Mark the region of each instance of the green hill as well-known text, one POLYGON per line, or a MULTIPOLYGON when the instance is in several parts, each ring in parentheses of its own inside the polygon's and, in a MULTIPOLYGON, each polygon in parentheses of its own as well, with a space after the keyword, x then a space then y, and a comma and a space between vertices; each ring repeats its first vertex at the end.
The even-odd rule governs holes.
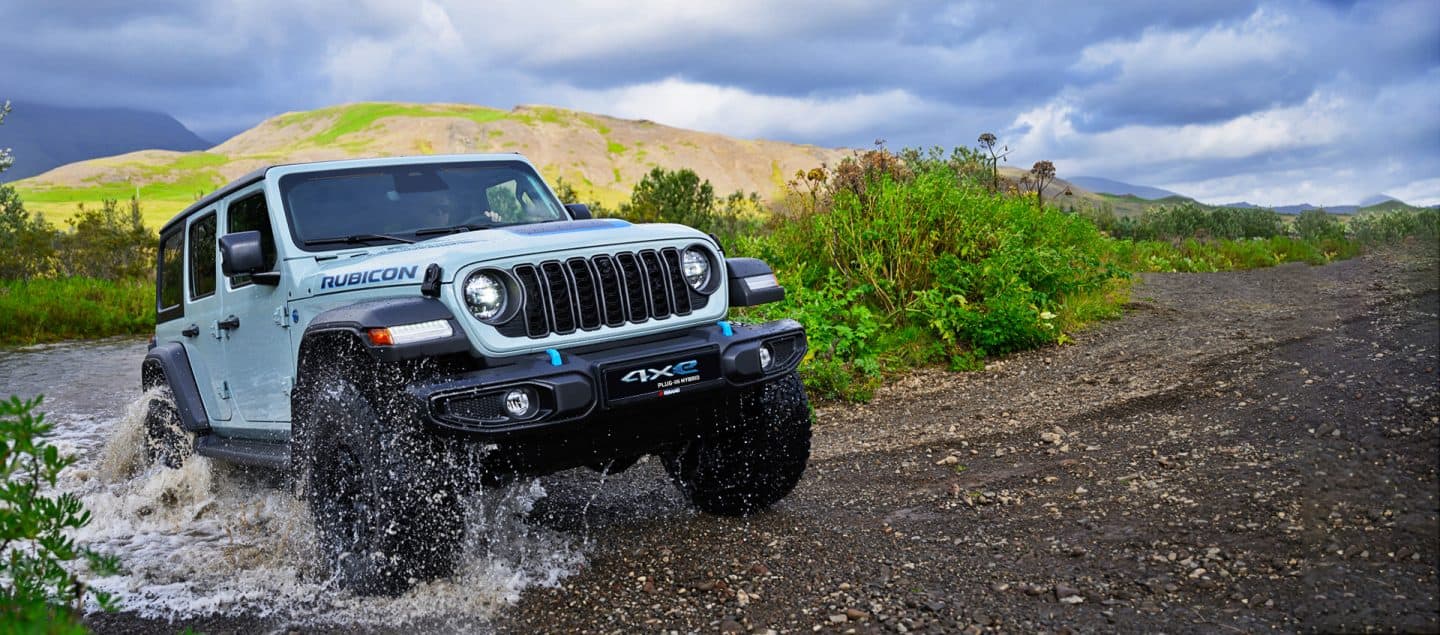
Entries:
POLYGON ((73 214, 78 203, 93 204, 105 198, 125 199, 139 194, 148 223, 158 226, 189 203, 243 174, 270 164, 377 156, 485 152, 520 152, 540 167, 546 179, 564 178, 586 199, 613 205, 627 198, 635 183, 654 167, 692 169, 712 182, 718 194, 739 190, 770 196, 797 170, 837 163, 851 151, 762 140, 750 140, 544 106, 520 106, 508 111, 475 105, 372 102, 345 105, 279 115, 213 148, 192 152, 148 150, 68 164, 14 183, 29 208, 58 223, 73 214))

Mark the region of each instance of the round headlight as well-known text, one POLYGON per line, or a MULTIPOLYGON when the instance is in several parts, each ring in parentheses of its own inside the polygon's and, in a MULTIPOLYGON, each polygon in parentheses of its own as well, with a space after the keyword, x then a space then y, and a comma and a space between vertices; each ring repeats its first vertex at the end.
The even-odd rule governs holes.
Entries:
POLYGON ((493 274, 486 272, 482 272, 470 276, 463 289, 465 300, 470 311, 478 320, 489 321, 500 315, 506 307, 507 293, 504 284, 493 274))
POLYGON ((693 247, 685 250, 682 256, 682 273, 687 283, 694 289, 698 291, 708 284, 711 268, 709 258, 698 249, 693 247))

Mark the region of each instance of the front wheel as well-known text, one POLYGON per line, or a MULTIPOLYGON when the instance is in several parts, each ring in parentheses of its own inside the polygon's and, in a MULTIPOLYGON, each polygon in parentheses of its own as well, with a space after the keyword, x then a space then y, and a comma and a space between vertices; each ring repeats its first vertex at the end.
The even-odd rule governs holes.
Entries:
POLYGON ((809 457, 811 434, 810 412, 802 382, 796 373, 792 372, 737 395, 723 398, 700 413, 701 433, 665 459, 666 470, 689 501, 704 512, 727 516, 745 516, 767 508, 787 496, 801 478, 809 457))
POLYGON ((382 397, 383 391, 363 371, 323 369, 306 377, 297 391, 295 462, 296 475, 312 511, 322 554, 339 586, 362 594, 399 594, 415 583, 451 574, 463 546, 464 516, 453 484, 454 468, 441 441, 423 433, 382 397))

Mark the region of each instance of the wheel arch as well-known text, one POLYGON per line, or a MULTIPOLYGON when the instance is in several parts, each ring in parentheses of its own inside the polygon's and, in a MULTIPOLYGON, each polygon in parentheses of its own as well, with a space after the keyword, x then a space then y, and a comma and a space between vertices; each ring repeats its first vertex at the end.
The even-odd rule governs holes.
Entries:
POLYGON ((142 390, 150 390, 162 384, 168 384, 183 428, 192 432, 204 432, 209 430, 209 419, 184 346, 177 342, 168 342, 151 348, 142 362, 142 390))

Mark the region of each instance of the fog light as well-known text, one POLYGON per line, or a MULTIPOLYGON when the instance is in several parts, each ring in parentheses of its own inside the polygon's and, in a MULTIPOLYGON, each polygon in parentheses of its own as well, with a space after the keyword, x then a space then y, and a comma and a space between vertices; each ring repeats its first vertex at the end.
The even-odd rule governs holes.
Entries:
POLYGON ((512 389, 505 393, 504 400, 504 404, 507 412, 514 418, 524 418, 532 414, 532 400, 529 390, 517 388, 518 389, 512 389))
POLYGON ((773 355, 768 344, 761 346, 759 353, 760 363, 763 370, 768 370, 772 364, 773 360, 773 355))

